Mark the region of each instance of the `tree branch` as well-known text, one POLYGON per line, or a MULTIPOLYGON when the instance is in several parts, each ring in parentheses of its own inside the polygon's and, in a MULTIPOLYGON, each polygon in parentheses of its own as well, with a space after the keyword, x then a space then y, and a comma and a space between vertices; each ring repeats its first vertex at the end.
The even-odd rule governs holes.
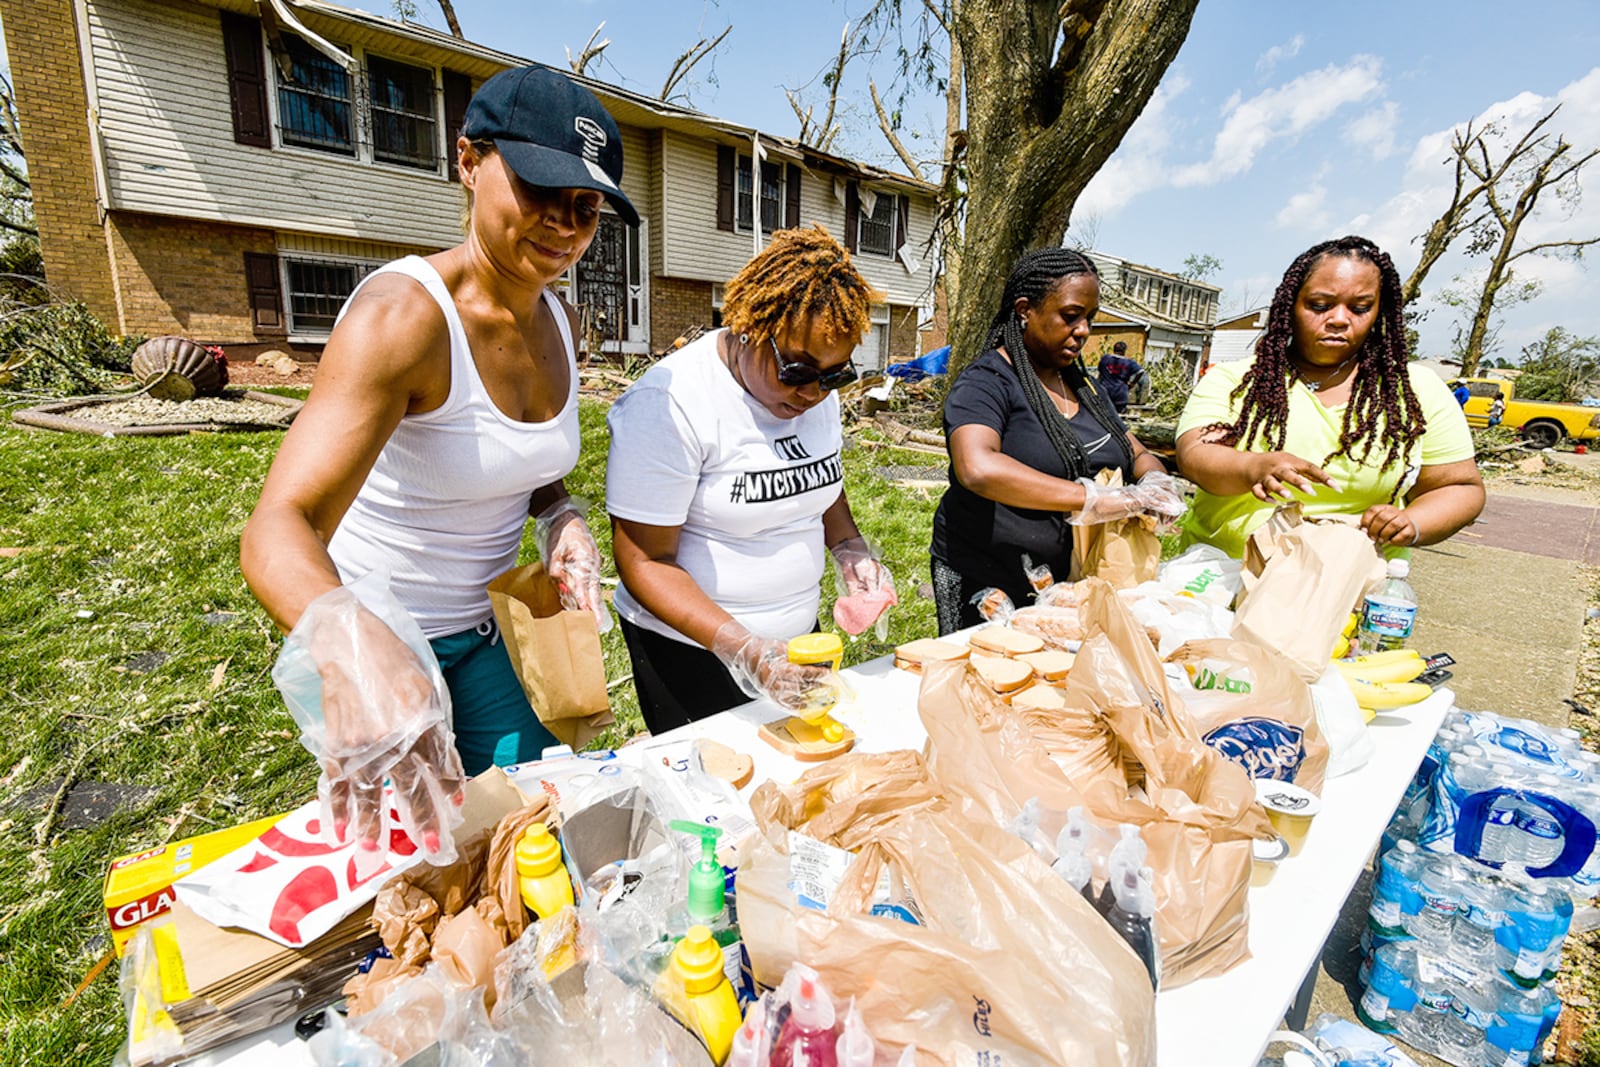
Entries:
POLYGON ((849 56, 850 34, 850 23, 846 22, 842 31, 840 49, 830 79, 826 79, 830 89, 827 111, 821 127, 822 136, 827 137, 833 129, 833 125, 842 74, 849 56))
POLYGON ((36 227, 12 222, 0 216, 0 230, 5 230, 37 238, 39 235, 36 227))
POLYGON ((921 180, 925 180, 921 167, 897 136, 882 103, 874 81, 869 80, 869 89, 881 130, 901 160, 908 169, 911 175, 921 180))
POLYGON ((923 0, 923 4, 927 11, 939 25, 942 30, 947 36, 951 34, 951 25, 949 20, 941 10, 939 10, 931 0, 923 0))
POLYGON ((670 100, 672 92, 696 64, 717 47, 733 28, 731 23, 722 32, 708 42, 704 37, 676 59, 658 97, 664 101, 670 100))
POLYGON ((566 48, 566 54, 569 62, 569 66, 576 75, 583 76, 589 63, 599 56, 611 42, 609 38, 596 45, 595 40, 603 29, 606 23, 603 19, 589 37, 576 60, 573 59, 570 48, 566 48))
POLYGON ((1539 251, 1560 248, 1572 248, 1579 249, 1600 243, 1600 235, 1586 239, 1573 239, 1558 241, 1543 242, 1527 246, 1518 250, 1508 257, 1508 262, 1539 251))
POLYGON ((452 36, 459 40, 465 40, 464 34, 455 12, 452 0, 437 0, 452 36))

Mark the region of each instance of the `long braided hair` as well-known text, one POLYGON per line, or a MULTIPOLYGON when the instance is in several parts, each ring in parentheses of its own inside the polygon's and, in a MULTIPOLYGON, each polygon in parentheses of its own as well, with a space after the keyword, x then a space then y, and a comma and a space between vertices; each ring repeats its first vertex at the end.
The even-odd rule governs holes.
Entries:
MULTIPOLYGON (((1052 445, 1063 462, 1068 480, 1094 476, 1084 449, 1068 420, 1047 394, 1024 345, 1022 320, 1014 305, 1022 297, 1036 306, 1061 278, 1078 274, 1099 275, 1093 261, 1079 251, 1056 247, 1027 252, 1018 261, 1006 283, 999 307, 984 341, 985 350, 1003 345, 1028 403, 1043 426, 1052 445)), ((1131 475, 1134 459, 1124 424, 1109 401, 1092 380, 1079 357, 1062 372, 1063 381, 1075 393, 1081 406, 1106 430, 1123 457, 1122 468, 1131 475)))
POLYGON ((1340 454, 1365 465, 1375 445, 1383 446, 1383 468, 1407 458, 1426 428, 1426 420, 1409 378, 1400 277, 1389 256, 1364 237, 1348 236, 1315 245, 1296 258, 1284 275, 1272 300, 1266 329, 1257 344, 1255 360, 1229 398, 1234 402, 1243 397, 1237 421, 1206 428, 1223 432, 1216 442, 1249 448, 1258 438, 1274 451, 1282 449, 1286 438, 1289 388, 1297 373, 1292 358, 1295 307, 1301 289, 1311 270, 1325 257, 1356 258, 1375 265, 1380 273, 1379 313, 1358 354, 1351 396, 1345 407, 1338 447, 1320 462, 1325 465, 1340 454))

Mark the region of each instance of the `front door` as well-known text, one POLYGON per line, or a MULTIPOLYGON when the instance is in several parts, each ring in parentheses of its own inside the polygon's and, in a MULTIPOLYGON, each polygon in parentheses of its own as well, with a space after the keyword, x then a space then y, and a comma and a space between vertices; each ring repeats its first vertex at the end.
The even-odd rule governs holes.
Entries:
POLYGON ((645 289, 643 263, 642 230, 631 230, 614 214, 605 211, 601 216, 594 241, 577 267, 577 301, 590 339, 598 339, 602 351, 645 351, 647 347, 645 289))

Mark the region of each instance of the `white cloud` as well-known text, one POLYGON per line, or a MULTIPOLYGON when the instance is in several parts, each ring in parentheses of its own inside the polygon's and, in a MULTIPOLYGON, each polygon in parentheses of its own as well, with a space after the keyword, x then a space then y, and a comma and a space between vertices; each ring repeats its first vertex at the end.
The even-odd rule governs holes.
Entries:
POLYGON ((1369 149, 1373 158, 1380 160, 1387 158, 1395 152, 1395 135, 1398 124, 1399 110, 1398 103, 1386 100, 1382 105, 1363 114, 1346 125, 1344 131, 1346 139, 1356 147, 1369 149))
POLYGON ((1297 56, 1306 42, 1305 34, 1297 34, 1287 43, 1271 47, 1259 57, 1256 63, 1257 74, 1264 77, 1270 74, 1281 60, 1297 56))
POLYGON ((1327 188, 1319 181, 1306 191, 1291 196, 1274 220, 1279 228, 1317 231, 1321 232, 1327 229, 1330 219, 1326 206, 1327 188))
POLYGON ((1174 120, 1170 110, 1171 103, 1189 88, 1190 81, 1180 73, 1173 72, 1161 83, 1115 153, 1087 185, 1074 207, 1074 215, 1078 217, 1113 215, 1138 196, 1166 185, 1169 168, 1166 159, 1174 134, 1174 120))
MULTIPOLYGON (((1408 160, 1400 190, 1374 210, 1356 220, 1360 229, 1392 254, 1403 277, 1415 266, 1417 240, 1449 202, 1453 188, 1451 141, 1464 123, 1420 137, 1408 160)), ((1597 333, 1592 294, 1596 280, 1590 257, 1579 263, 1530 256, 1517 261, 1518 275, 1542 282, 1543 292, 1531 302, 1507 310, 1498 355, 1514 355, 1518 347, 1555 325, 1565 325, 1582 333, 1597 333)), ((1490 137, 1491 156, 1497 159, 1538 119, 1558 102, 1563 106, 1546 127, 1551 143, 1560 135, 1573 145, 1573 156, 1600 144, 1600 66, 1550 96, 1524 92, 1485 107, 1472 120, 1476 129, 1492 124, 1497 130, 1490 137)), ((1600 236, 1600 159, 1580 173, 1582 197, 1565 204, 1547 193, 1520 233, 1523 243, 1600 236)), ((1446 351, 1456 313, 1433 298, 1460 276, 1470 276, 1476 264, 1458 246, 1434 266, 1424 286, 1423 309, 1431 311, 1424 324, 1424 341, 1430 351, 1446 351)))
POLYGON ((1249 171, 1259 153, 1276 139, 1296 137, 1333 117, 1343 106, 1369 99, 1383 90, 1382 62, 1377 56, 1355 56, 1347 65, 1332 65, 1300 76, 1276 88, 1269 89, 1233 106, 1215 139, 1210 160, 1181 167, 1172 175, 1173 186, 1211 185, 1249 171))

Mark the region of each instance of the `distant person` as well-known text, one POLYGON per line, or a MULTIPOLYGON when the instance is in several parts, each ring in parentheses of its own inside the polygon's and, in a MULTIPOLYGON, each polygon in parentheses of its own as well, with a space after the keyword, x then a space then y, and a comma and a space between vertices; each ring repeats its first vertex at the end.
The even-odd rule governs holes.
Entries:
POLYGON ((1471 396, 1470 388, 1463 381, 1457 380, 1454 384, 1452 391, 1452 395, 1460 406, 1464 407, 1471 396))
POLYGON ((1206 542, 1240 558, 1248 537, 1284 501, 1299 500, 1308 515, 1360 515, 1360 525, 1381 551, 1442 542, 1477 517, 1486 499, 1465 417, 1440 378, 1409 360, 1405 344, 1399 278, 1390 258, 1365 238, 1351 236, 1319 244, 1297 257, 1281 279, 1254 359, 1216 366, 1195 388, 1178 423, 1178 469, 1200 488, 1185 524, 1185 542, 1206 542))
POLYGON ((1126 343, 1119 341, 1113 345, 1111 354, 1101 356, 1098 365, 1098 374, 1104 393, 1120 416, 1125 411, 1129 402, 1130 388, 1135 385, 1143 375, 1143 369, 1139 364, 1126 356, 1126 343))
POLYGON ((1502 421, 1506 407, 1504 393, 1497 391, 1489 409, 1488 427, 1498 426, 1502 421))

